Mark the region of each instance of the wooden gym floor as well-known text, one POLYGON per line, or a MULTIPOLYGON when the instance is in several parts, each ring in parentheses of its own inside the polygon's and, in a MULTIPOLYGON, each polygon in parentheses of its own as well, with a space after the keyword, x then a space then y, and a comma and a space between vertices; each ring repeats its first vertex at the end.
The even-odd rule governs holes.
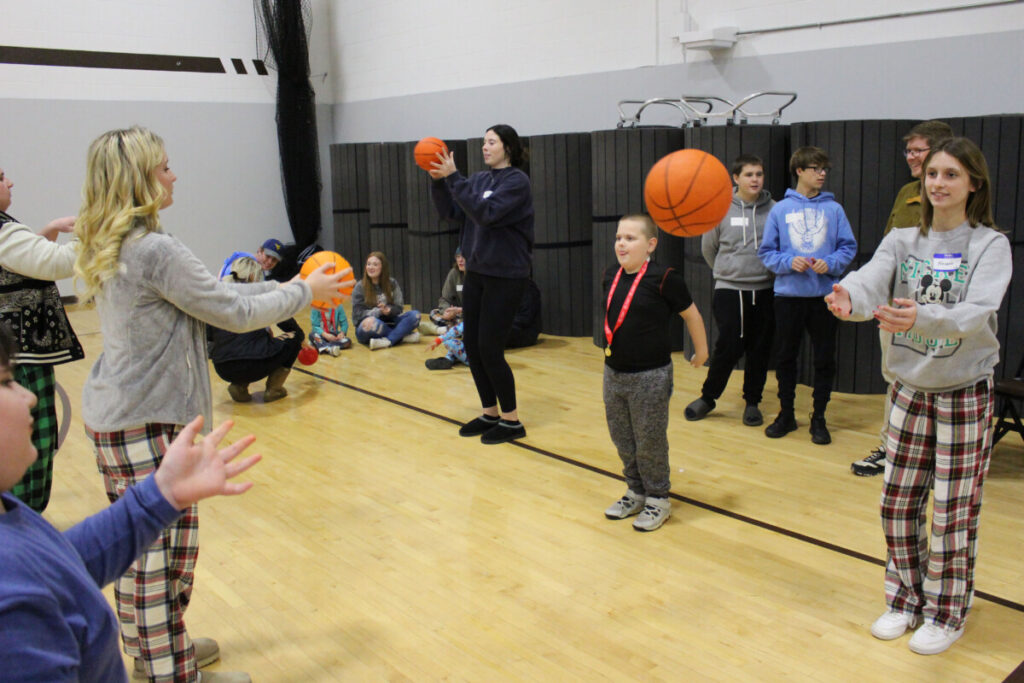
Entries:
MULTIPOLYGON (((707 369, 694 370, 677 353, 670 433, 674 512, 662 530, 644 535, 603 517, 603 509, 623 493, 620 464, 607 434, 601 397, 602 353, 586 338, 544 337, 537 347, 510 351, 527 439, 491 447, 457 436, 457 425, 479 412, 468 368, 428 372, 424 343, 371 352, 360 346, 294 371, 287 384, 291 396, 273 404, 234 404, 215 375, 212 388, 217 421, 236 419, 235 437, 253 431, 265 460, 250 474, 257 486, 245 496, 202 503, 201 550, 188 624, 191 634, 218 638, 224 658, 212 670, 247 670, 256 682, 329 681, 663 680, 699 681, 1002 681, 1024 660, 1024 553, 1021 497, 1024 490, 1024 446, 1014 433, 996 447, 985 492, 975 604, 963 638, 942 656, 923 657, 909 652, 906 637, 886 643, 870 637, 868 626, 883 610, 883 542, 877 510, 881 479, 853 477, 848 466, 876 445, 881 397, 835 395, 828 414, 834 444, 815 447, 807 435, 809 388, 798 390, 799 431, 775 442, 741 423, 737 375, 713 415, 698 423, 685 422, 682 408, 697 395, 707 369)), ((53 497, 46 516, 61 529, 107 504, 79 413, 81 385, 102 347, 96 314, 85 308, 70 315, 87 353, 87 360, 57 367, 57 379, 71 397, 71 430, 57 458, 53 497)), ((770 375, 763 408, 769 421, 778 408, 770 375)))

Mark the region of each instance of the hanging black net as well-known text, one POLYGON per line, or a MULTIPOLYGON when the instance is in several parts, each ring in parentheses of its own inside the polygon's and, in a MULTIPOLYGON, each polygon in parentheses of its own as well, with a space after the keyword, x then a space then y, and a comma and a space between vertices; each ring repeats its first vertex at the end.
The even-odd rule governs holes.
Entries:
POLYGON ((254 0, 258 51, 268 68, 277 71, 278 82, 276 104, 276 117, 282 178, 286 210, 295 244, 293 254, 282 255, 297 261, 299 253, 316 243, 321 231, 320 199, 321 195, 320 165, 314 91, 311 85, 308 46, 308 29, 311 19, 310 3, 305 0, 254 0))

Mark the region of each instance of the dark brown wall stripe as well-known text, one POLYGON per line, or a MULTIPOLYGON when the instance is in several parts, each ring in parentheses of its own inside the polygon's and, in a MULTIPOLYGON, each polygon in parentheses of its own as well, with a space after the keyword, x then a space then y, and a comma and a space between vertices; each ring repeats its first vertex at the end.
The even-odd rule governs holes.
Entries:
POLYGON ((199 57, 110 52, 101 52, 78 50, 0 46, 0 63, 74 67, 190 72, 213 73, 225 73, 224 67, 220 59, 215 57, 199 57))
MULTIPOLYGON (((220 58, 191 56, 73 50, 11 46, 0 46, 0 63, 45 66, 138 70, 202 73, 227 73, 220 58)), ((235 74, 244 75, 248 72, 242 59, 231 58, 235 74)), ((269 74, 262 60, 252 60, 256 73, 264 76, 269 74)))

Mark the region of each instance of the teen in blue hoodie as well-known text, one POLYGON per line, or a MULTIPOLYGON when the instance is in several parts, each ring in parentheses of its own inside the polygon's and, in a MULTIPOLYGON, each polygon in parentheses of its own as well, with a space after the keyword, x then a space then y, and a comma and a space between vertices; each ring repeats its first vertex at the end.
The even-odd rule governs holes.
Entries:
POLYGON ((837 321, 830 313, 823 300, 856 254, 857 244, 845 213, 832 194, 821 190, 831 165, 825 151, 817 147, 801 147, 791 156, 790 169, 796 181, 796 189, 788 189, 784 199, 773 207, 767 221, 758 255, 765 267, 775 274, 774 293, 776 327, 775 336, 778 350, 777 375, 780 412, 775 421, 764 430, 768 438, 779 438, 797 429, 794 408, 797 367, 796 363, 804 329, 809 333, 814 357, 813 406, 810 428, 811 440, 818 445, 832 442, 824 417, 830 397, 836 369, 836 341, 837 321))

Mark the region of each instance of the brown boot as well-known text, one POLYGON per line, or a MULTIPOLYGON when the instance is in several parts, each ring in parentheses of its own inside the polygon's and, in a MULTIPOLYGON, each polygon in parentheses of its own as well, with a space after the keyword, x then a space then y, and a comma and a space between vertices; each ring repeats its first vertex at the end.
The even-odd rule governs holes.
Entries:
POLYGON ((248 390, 248 384, 233 383, 229 385, 228 390, 230 395, 235 402, 243 403, 250 402, 252 398, 248 390))
POLYGON ((287 391, 283 386, 292 368, 280 367, 271 372, 267 379, 263 402, 267 403, 278 400, 287 396, 287 391))

